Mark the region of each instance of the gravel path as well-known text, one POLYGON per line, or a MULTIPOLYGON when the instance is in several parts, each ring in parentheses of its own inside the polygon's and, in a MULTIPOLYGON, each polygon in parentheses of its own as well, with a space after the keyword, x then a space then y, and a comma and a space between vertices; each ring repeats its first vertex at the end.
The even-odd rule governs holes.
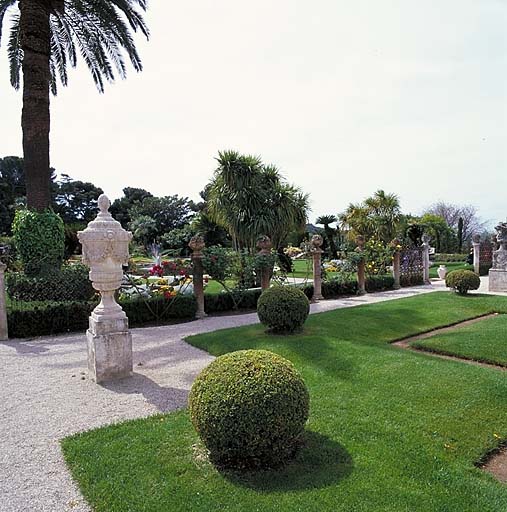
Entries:
MULTIPOLYGON (((190 335, 224 328, 257 323, 257 314, 219 316, 177 325, 133 329, 134 363, 134 377, 106 385, 97 385, 88 379, 86 368, 86 348, 83 333, 31 340, 16 340, 0 343, 1 376, 0 385, 0 401, 2 408, 0 427, 0 512, 86 512, 90 510, 67 471, 60 449, 59 440, 75 432, 92 429, 103 425, 184 407, 191 384, 198 372, 213 359, 210 355, 185 343, 182 338, 190 335)), ((411 296, 442 289, 441 282, 433 285, 320 302, 312 305, 312 313, 411 296)))

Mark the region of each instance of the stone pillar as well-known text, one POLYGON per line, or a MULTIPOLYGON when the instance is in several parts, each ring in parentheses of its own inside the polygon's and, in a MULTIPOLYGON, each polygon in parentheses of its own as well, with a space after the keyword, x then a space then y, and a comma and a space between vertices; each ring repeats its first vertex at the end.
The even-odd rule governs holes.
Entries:
POLYGON ((422 254, 423 262, 423 284, 427 285, 431 284, 429 273, 430 264, 429 253, 430 245, 429 243, 431 238, 428 234, 423 234, 422 238, 423 244, 422 243, 423 251, 423 256, 422 254))
MULTIPOLYGON (((270 238, 265 235, 258 238, 257 247, 259 249, 258 256, 268 256, 271 254, 272 244, 270 238)), ((270 286, 270 281, 273 268, 263 267, 261 270, 261 286, 262 290, 267 290, 270 286)))
POLYGON ((499 248, 493 252, 493 266, 489 271, 489 291, 498 292, 507 292, 507 222, 502 222, 494 228, 497 232, 496 240, 499 245, 499 248))
POLYGON ((5 271, 7 267, 3 262, 0 262, 0 341, 4 341, 8 339, 8 329, 7 316, 6 303, 5 280, 5 271))
POLYGON ((204 309, 204 291, 203 274, 202 251, 206 245, 202 236, 197 235, 197 236, 192 237, 188 245, 193 250, 191 258, 193 263, 193 286, 197 304, 196 318, 201 319, 207 316, 204 309))
POLYGON ((363 257, 364 250, 365 240, 362 235, 358 235, 356 238, 357 247, 356 252, 363 256, 358 264, 358 272, 357 276, 358 280, 358 294, 362 295, 366 293, 365 283, 366 284, 365 266, 364 255, 363 257))
POLYGON ((85 230, 78 232, 78 237, 83 247, 83 263, 90 267, 89 275, 94 288, 100 292, 101 300, 90 316, 87 334, 88 358, 88 370, 96 383, 130 376, 132 372, 132 339, 128 327, 128 320, 125 313, 115 300, 115 292, 120 287, 123 277, 122 265, 128 264, 129 254, 129 243, 133 235, 121 227, 120 223, 113 219, 109 211, 110 201, 103 193, 98 200, 100 212, 95 220, 89 223, 85 230))
POLYGON ((393 259, 393 271, 394 285, 394 289, 401 289, 401 268, 400 261, 401 255, 400 251, 401 245, 399 240, 395 239, 392 242, 392 246, 394 250, 393 259))
POLYGON ((314 292, 312 300, 314 301, 323 300, 322 289, 322 279, 321 256, 323 252, 321 248, 323 243, 323 239, 321 235, 317 234, 312 236, 311 243, 311 252, 313 259, 313 278, 314 292))
POLYGON ((473 249, 473 260, 474 272, 478 274, 479 276, 480 272, 480 235, 476 233, 473 237, 473 243, 472 241, 473 249))

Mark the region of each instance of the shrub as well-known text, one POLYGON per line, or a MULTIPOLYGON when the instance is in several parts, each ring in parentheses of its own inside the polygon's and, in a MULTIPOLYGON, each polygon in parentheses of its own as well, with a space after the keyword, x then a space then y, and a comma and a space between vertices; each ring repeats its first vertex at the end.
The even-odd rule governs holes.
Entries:
POLYGON ((388 290, 394 288, 394 277, 391 275, 369 275, 366 280, 365 287, 367 292, 372 292, 388 290))
POLYGON ((435 253, 432 257, 433 260, 439 262, 443 263, 460 262, 466 262, 468 257, 468 254, 455 253, 447 254, 449 253, 435 253))
MULTIPOLYGON (((11 305, 8 310, 9 337, 14 338, 21 338, 75 331, 84 331, 88 326, 88 318, 98 301, 81 302, 47 301, 45 302, 26 302, 11 305)), ((197 307, 194 296, 177 296, 172 302, 162 297, 155 297, 144 300, 140 299, 131 299, 118 301, 128 316, 130 326, 136 326, 175 319, 190 319, 194 317, 197 307)))
POLYGON ((455 270, 446 275, 446 286, 455 290, 458 294, 465 295, 469 291, 478 289, 480 286, 480 277, 472 271, 468 270, 455 270))
POLYGON ((229 311, 236 309, 250 309, 255 310, 257 306, 257 302, 262 292, 260 289, 251 289, 247 290, 235 290, 229 293, 227 292, 208 294, 207 292, 204 296, 205 308, 206 313, 211 313, 229 311))
POLYGON ((16 212, 12 228, 17 250, 25 272, 29 276, 34 276, 55 269, 59 269, 62 263, 64 252, 64 225, 62 219, 52 211, 38 212, 24 209, 16 212))
POLYGON ((309 301, 303 291, 296 287, 284 286, 274 286, 264 291, 259 298, 257 305, 257 312, 260 321, 274 332, 279 333, 290 333, 300 329, 303 325, 309 313, 309 301))
POLYGON ((189 398, 189 407, 192 423, 209 452, 211 461, 218 466, 233 468, 276 467, 290 459, 298 449, 309 412, 309 394, 303 379, 291 362, 276 354, 263 350, 242 350, 219 357, 200 373, 193 384, 189 398))
POLYGON ((95 293, 88 276, 88 269, 84 265, 78 264, 73 265, 65 265, 59 270, 55 270, 39 276, 31 277, 23 273, 10 273, 6 274, 6 284, 8 293, 11 299, 19 301, 88 301, 92 299, 95 293))

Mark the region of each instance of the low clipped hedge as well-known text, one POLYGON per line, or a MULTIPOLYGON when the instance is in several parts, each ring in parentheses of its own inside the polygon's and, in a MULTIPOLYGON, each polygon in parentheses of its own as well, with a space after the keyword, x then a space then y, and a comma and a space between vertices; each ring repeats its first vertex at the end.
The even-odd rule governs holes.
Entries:
POLYGON ((446 275, 445 283, 447 287, 454 289, 458 294, 463 295, 467 294, 471 290, 477 290, 480 286, 480 279, 479 275, 469 270, 455 270, 446 275))
MULTIPOLYGON (((97 304, 97 301, 79 302, 58 302, 47 301, 43 302, 29 302, 23 303, 22 307, 8 307, 8 315, 9 337, 14 338, 22 338, 76 331, 81 331, 87 329, 89 316, 97 304)), ((191 296, 177 296, 172 302, 162 297, 153 297, 146 300, 138 299, 127 299, 119 302, 129 319, 129 326, 140 326, 146 324, 178 319, 186 320, 194 318, 197 308, 195 297, 191 296)))
POLYGON ((257 304, 257 311, 260 322, 265 325, 274 333, 291 333, 301 329, 308 316, 310 308, 309 304, 309 300, 303 291, 297 287, 283 286, 273 286, 262 293, 257 304))
POLYGON ((22 272, 8 272, 5 277, 7 292, 10 298, 16 301, 32 302, 33 301, 61 301, 65 302, 82 301, 90 301, 96 293, 92 286, 89 276, 89 269, 85 266, 80 264, 64 265, 60 270, 54 270, 53 272, 34 277, 28 276, 22 272))
POLYGON ((469 254, 457 253, 436 253, 432 256, 432 260, 444 263, 459 262, 466 262, 469 254))
POLYGON ((243 469, 279 466, 292 458, 301 444, 304 427, 309 415, 309 393, 301 376, 291 362, 274 353, 263 350, 240 350, 219 357, 200 373, 194 382, 189 397, 189 412, 194 427, 208 450, 211 462, 220 467, 243 469))
POLYGON ((230 293, 222 292, 224 293, 204 294, 205 310, 206 313, 212 313, 228 311, 235 309, 235 303, 238 309, 256 310, 257 302, 262 292, 261 288, 248 290, 233 292, 234 298, 230 293))

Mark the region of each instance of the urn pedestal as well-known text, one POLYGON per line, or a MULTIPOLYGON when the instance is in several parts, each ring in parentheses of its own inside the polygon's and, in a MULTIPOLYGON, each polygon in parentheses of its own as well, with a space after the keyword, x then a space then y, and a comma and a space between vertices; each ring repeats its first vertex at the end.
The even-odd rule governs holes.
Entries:
POLYGON ((499 245, 499 249, 493 252, 493 266, 489 271, 489 291, 496 292, 507 292, 507 222, 502 222, 494 228, 497 232, 496 240, 499 245))
POLYGON ((489 291, 496 292, 507 292, 507 270, 495 269, 489 269, 489 291))

